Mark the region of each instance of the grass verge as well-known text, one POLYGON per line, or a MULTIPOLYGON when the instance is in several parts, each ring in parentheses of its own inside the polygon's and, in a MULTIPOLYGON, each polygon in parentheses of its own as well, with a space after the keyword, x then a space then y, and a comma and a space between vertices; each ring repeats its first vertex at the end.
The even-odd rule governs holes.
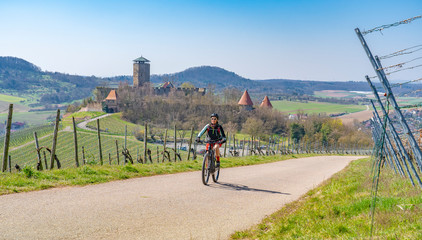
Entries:
MULTIPOLYGON (((369 239, 371 224, 370 214, 371 196, 370 162, 369 158, 352 162, 349 166, 303 196, 298 200, 287 205, 277 212, 266 218, 259 224, 247 230, 238 232, 232 235, 231 239, 369 239)), ((402 178, 384 167, 381 174, 380 185, 376 207, 374 231, 373 239, 422 239, 422 196, 420 188, 412 186, 407 179, 402 178)))
MULTIPOLYGON (((82 185, 92 184, 137 177, 151 176, 155 175, 176 173, 181 172, 201 170, 202 164, 202 158, 192 161, 156 163, 152 164, 116 165, 87 165, 77 168, 68 168, 56 170, 44 171, 37 171, 32 167, 28 166, 24 167, 23 171, 18 173, 0 173, 0 195, 12 193, 40 190, 55 187, 82 185)), ((293 155, 275 156, 252 156, 240 157, 222 158, 222 168, 266 163, 301 157, 318 156, 315 154, 291 154, 293 155)))

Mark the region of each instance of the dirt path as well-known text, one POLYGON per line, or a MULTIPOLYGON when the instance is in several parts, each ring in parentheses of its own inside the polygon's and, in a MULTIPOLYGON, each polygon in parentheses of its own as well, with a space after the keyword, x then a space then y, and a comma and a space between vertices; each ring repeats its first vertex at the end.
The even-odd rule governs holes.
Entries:
POLYGON ((0 196, 0 239, 226 239, 235 231, 247 228, 254 224, 259 223, 261 219, 281 208, 284 204, 293 201, 331 176, 348 165, 350 161, 361 158, 357 156, 327 156, 295 159, 273 163, 251 166, 222 169, 220 184, 201 185, 200 172, 195 172, 140 178, 82 187, 69 187, 33 192, 0 196))

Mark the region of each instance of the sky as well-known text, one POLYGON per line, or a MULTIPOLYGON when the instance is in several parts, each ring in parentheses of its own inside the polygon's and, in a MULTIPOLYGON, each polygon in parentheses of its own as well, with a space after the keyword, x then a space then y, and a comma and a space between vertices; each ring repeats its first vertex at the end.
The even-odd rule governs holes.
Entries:
MULTIPOLYGON (((22 58, 48 71, 91 76, 108 77, 122 75, 132 75, 133 60, 141 56, 151 60, 151 74, 177 73, 191 67, 208 65, 220 67, 250 79, 290 79, 328 81, 365 81, 364 75, 375 75, 368 59, 354 31, 358 27, 361 31, 422 15, 422 0, 371 0, 281 0, 277 1, 265 0, 258 1, 246 0, 182 0, 178 1, 162 0, 113 1, 101 0, 84 1, 80 0, 44 1, 0 0, 0 56, 12 56, 22 58)), ((412 22, 366 35, 365 38, 374 55, 382 56, 402 49, 422 44, 422 18, 412 22)), ((411 80, 422 77, 421 68, 391 74, 391 80, 411 80)), ((421 51, 382 62, 384 67, 422 56, 421 51)), ((405 66, 420 65, 422 61, 418 59, 405 66)))

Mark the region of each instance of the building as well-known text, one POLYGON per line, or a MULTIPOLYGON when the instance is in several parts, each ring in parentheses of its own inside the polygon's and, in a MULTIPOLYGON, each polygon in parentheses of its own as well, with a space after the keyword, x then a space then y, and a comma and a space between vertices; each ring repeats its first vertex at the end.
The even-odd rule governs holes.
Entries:
MULTIPOLYGON (((149 86, 150 82, 150 61, 142 56, 133 61, 133 87, 135 88, 145 86, 149 86)), ((96 96, 98 100, 102 99, 102 108, 104 112, 111 113, 119 112, 118 105, 118 97, 117 88, 104 87, 97 87, 97 96, 96 96)), ((183 92, 187 95, 197 93, 204 95, 206 92, 206 88, 184 88, 176 87, 170 82, 166 82, 156 86, 152 88, 155 95, 168 95, 172 91, 183 92)))
POLYGON ((133 61, 133 86, 135 87, 139 87, 144 85, 150 82, 150 67, 149 60, 141 56, 133 61))
POLYGON ((260 107, 273 108, 273 107, 268 97, 269 96, 265 96, 260 106, 260 107))
POLYGON ((253 108, 253 103, 249 95, 247 90, 246 89, 238 103, 238 105, 239 105, 243 107, 247 110, 252 110, 253 108))
POLYGON ((111 90, 106 98, 102 101, 103 111, 107 113, 113 113, 118 112, 118 99, 116 90, 111 90))

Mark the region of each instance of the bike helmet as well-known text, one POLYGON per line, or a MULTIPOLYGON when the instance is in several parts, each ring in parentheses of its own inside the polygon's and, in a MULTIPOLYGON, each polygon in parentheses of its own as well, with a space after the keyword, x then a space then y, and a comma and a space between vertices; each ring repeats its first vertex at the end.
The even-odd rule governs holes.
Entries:
POLYGON ((217 113, 212 113, 210 117, 210 118, 215 117, 216 117, 218 121, 219 117, 217 113))

